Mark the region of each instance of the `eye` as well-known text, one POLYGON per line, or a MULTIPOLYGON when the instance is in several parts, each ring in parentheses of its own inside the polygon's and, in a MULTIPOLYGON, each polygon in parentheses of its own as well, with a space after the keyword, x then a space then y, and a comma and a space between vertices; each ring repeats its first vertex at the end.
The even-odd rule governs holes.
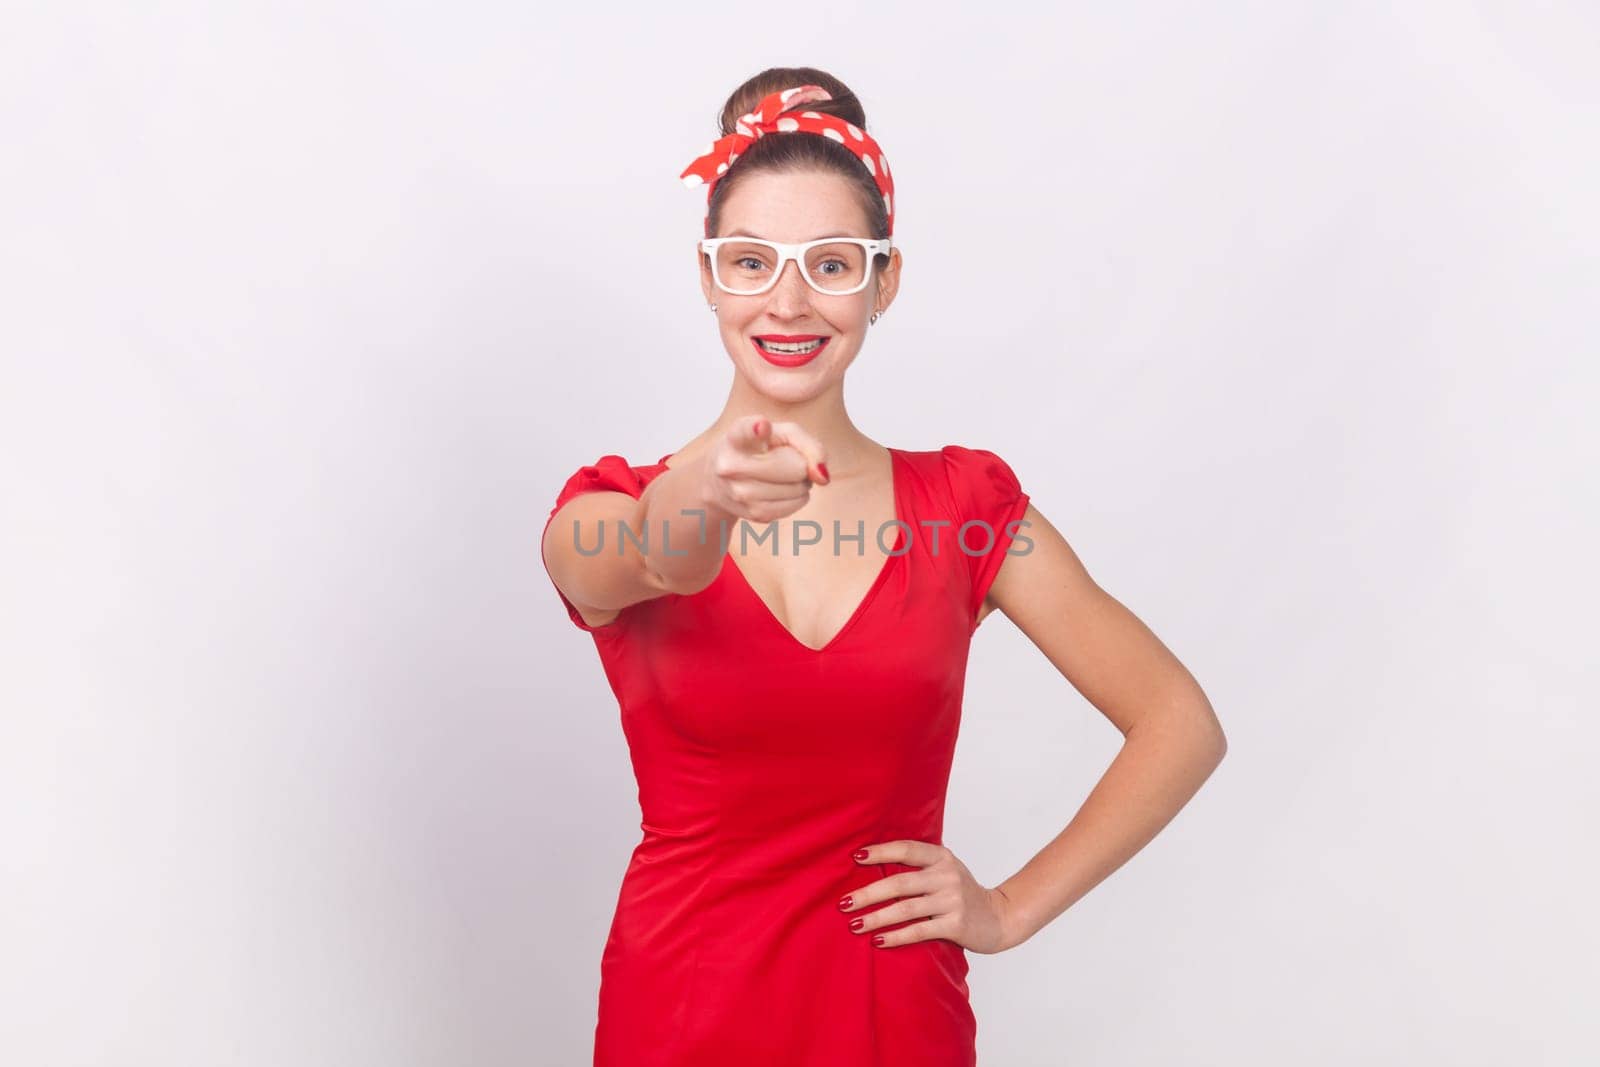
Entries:
MULTIPOLYGON (((846 264, 839 260, 828 260, 819 265, 819 269, 823 267, 832 266, 838 267, 842 270, 846 269, 846 264)), ((835 275, 840 271, 834 271, 835 275)))
POLYGON ((759 269, 765 265, 753 257, 742 257, 735 261, 735 265, 741 269, 745 269, 750 270, 759 269), (748 266, 753 263, 755 266, 748 266))

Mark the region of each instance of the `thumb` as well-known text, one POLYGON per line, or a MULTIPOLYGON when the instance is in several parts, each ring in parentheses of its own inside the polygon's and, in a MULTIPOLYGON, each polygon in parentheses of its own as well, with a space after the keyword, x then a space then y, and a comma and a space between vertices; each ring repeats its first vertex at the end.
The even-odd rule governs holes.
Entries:
POLYGON ((779 427, 774 427, 771 436, 771 442, 774 446, 785 445, 795 448, 806 460, 808 468, 808 476, 815 484, 826 485, 830 480, 825 463, 826 453, 821 443, 812 435, 793 423, 786 423, 779 427))

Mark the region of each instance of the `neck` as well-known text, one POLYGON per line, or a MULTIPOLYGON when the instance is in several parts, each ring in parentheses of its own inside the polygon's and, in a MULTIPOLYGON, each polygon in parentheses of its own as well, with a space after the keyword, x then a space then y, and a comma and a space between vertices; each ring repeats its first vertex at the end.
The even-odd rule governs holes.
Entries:
POLYGON ((872 465, 881 454, 879 445, 860 431, 849 417, 840 388, 796 402, 789 402, 752 390, 743 377, 736 375, 723 409, 714 423, 675 453, 681 456, 694 455, 727 432, 737 420, 749 415, 761 414, 775 421, 794 422, 818 440, 826 451, 830 473, 837 479, 872 465))

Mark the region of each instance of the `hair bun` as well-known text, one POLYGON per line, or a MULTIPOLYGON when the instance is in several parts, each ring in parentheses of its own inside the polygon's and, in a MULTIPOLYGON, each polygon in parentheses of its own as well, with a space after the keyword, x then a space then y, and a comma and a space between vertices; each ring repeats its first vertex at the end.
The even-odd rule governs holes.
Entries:
POLYGON ((827 99, 797 101, 793 106, 803 102, 812 104, 812 109, 837 116, 862 128, 866 128, 866 116, 858 99, 852 90, 839 79, 824 71, 809 67, 789 68, 775 67, 763 71, 747 80, 731 93, 721 111, 719 119, 719 136, 726 136, 736 131, 737 123, 771 93, 808 85, 818 85, 829 94, 827 99))

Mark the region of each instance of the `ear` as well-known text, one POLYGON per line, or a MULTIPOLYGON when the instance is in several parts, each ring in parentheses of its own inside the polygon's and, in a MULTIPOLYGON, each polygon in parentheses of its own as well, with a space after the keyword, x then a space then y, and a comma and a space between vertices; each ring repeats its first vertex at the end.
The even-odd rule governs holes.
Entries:
POLYGON ((898 292, 903 262, 900 248, 892 248, 890 254, 890 263, 878 272, 877 297, 875 301, 875 310, 881 313, 887 310, 894 300, 898 292))
POLYGON ((714 286, 707 254, 700 250, 697 242, 695 246, 695 254, 703 295, 707 306, 714 301, 713 292, 714 286))

